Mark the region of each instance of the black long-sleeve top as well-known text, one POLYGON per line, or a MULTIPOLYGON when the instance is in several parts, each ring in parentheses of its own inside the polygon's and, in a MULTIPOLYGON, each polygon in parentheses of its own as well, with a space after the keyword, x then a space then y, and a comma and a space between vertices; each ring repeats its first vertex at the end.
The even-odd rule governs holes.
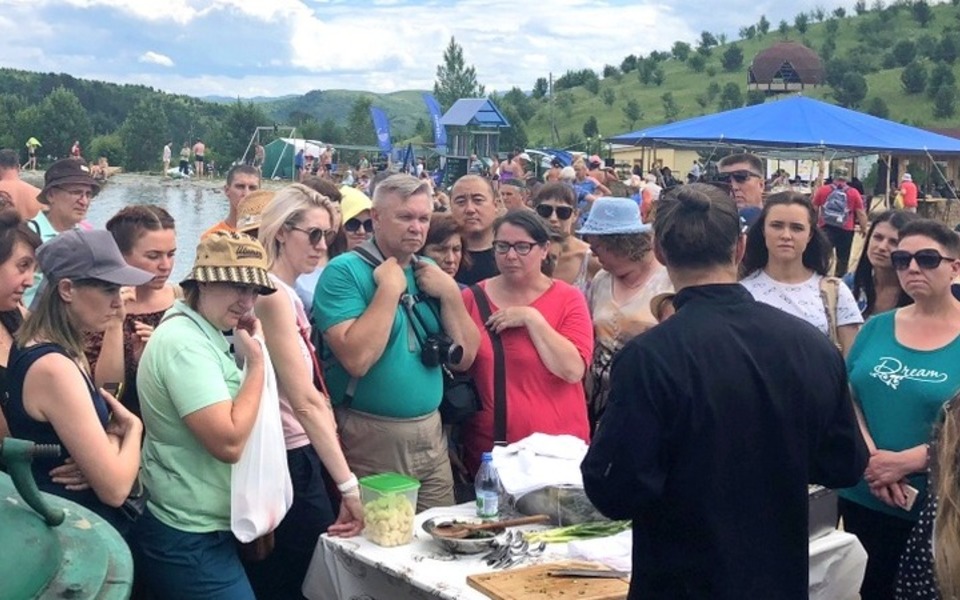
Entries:
POLYGON ((609 405, 581 468, 588 497, 603 514, 615 519, 633 519, 633 571, 629 599, 804 599, 808 597, 808 482, 841 488, 857 483, 869 458, 852 409, 843 359, 825 336, 806 322, 757 301, 739 284, 686 287, 676 296, 677 315, 629 342, 613 361, 609 405))

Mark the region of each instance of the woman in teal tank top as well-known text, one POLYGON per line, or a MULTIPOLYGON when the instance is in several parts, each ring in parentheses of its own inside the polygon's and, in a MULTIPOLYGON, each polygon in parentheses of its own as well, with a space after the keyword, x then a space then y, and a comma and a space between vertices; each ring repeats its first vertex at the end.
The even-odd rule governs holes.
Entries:
POLYGON ((897 250, 891 253, 891 260, 904 291, 912 297, 915 304, 875 316, 862 328, 847 359, 852 392, 864 419, 865 437, 872 456, 860 484, 840 492, 840 511, 846 530, 857 535, 870 556, 861 592, 863 600, 893 598, 897 566, 907 539, 926 501, 928 450, 927 442, 944 403, 960 391, 960 303, 951 295, 950 284, 960 273, 960 237, 940 223, 922 218, 902 227, 897 250), (910 511, 908 499, 914 488, 919 493, 910 511))

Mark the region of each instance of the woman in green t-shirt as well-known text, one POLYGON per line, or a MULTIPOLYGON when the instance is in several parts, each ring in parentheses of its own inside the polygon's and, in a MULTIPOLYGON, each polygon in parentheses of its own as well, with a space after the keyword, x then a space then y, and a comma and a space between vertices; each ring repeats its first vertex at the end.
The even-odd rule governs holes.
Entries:
POLYGON ((903 289, 915 303, 871 318, 860 332, 848 357, 848 370, 854 398, 863 415, 866 441, 872 457, 859 485, 840 491, 840 512, 846 530, 857 535, 870 556, 860 596, 865 599, 894 598, 894 582, 901 553, 926 501, 928 449, 927 442, 943 405, 960 390, 960 304, 951 293, 951 283, 960 273, 960 237, 943 224, 921 218, 902 227, 897 249, 889 255, 903 289), (911 507, 909 499, 916 489, 917 498, 911 507))

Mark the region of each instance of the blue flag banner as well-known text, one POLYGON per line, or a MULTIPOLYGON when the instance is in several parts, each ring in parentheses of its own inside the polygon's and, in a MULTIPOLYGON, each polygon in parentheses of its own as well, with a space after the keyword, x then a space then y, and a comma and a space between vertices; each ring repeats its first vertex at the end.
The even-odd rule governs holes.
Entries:
POLYGON ((389 155, 392 150, 392 143, 390 133, 389 121, 384 111, 374 106, 370 109, 378 144, 382 152, 389 155))
POLYGON ((437 152, 441 154, 445 154, 447 150, 447 139, 445 129, 441 123, 441 110, 438 103, 432 94, 424 93, 423 98, 429 112, 434 132, 434 140, 437 152))

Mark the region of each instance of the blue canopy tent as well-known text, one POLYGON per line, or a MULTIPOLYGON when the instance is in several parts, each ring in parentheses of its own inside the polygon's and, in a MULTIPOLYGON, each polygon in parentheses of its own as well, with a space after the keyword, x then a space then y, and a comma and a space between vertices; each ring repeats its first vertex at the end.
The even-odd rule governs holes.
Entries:
POLYGON ((788 156, 792 158, 841 158, 880 153, 901 155, 960 156, 960 140, 901 124, 802 96, 795 96, 790 98, 685 120, 618 135, 608 139, 609 143, 643 146, 711 148, 719 146, 751 149, 767 156, 788 156))

